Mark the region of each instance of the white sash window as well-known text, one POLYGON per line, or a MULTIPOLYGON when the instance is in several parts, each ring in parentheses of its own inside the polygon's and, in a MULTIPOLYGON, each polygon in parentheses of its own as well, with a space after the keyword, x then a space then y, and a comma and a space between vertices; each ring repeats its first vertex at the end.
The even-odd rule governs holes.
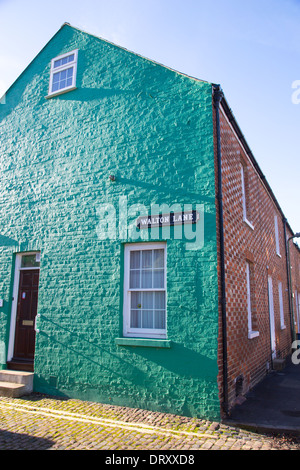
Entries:
POLYGON ((166 338, 166 244, 162 243, 143 243, 139 244, 126 245, 125 250, 124 291, 124 336, 159 338, 166 338))

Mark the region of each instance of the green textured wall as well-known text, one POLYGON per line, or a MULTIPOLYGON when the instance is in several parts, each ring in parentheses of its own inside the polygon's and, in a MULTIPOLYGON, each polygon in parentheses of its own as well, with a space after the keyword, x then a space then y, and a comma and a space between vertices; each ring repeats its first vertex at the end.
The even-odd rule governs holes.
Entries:
MULTIPOLYGON (((35 390, 40 392, 188 415, 219 419, 217 373, 218 304, 215 197, 211 84, 189 78, 69 26, 64 26, 51 40, 7 92, 5 104, 0 105, 1 167, 0 297, 4 298, 4 306, 0 310, 0 360, 5 368, 9 332, 14 263, 14 253, 21 251, 41 250, 41 266, 38 310, 41 316, 36 341, 35 368, 35 390), (202 204, 204 212, 204 238, 197 250, 184 240, 177 240, 173 232, 167 242, 168 288, 167 327, 171 348, 147 347, 137 341, 135 346, 117 345, 116 338, 122 337, 122 291, 124 243, 133 239, 129 233, 108 241, 104 239, 99 210, 104 202, 114 206, 119 217, 119 197, 130 207, 134 204, 143 204, 149 211, 152 204, 202 204), (51 99, 47 99, 51 59, 75 48, 79 48, 77 82, 78 89, 51 99), (116 181, 110 181, 109 174, 116 174, 116 181)), ((129 213, 129 222, 134 222, 139 214, 129 213)), ((144 239, 149 231, 143 231, 144 239)))

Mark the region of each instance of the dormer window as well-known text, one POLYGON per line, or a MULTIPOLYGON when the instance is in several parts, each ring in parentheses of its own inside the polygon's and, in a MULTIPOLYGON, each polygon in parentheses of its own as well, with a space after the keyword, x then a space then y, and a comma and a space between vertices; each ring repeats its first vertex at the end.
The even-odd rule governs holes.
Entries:
POLYGON ((51 69, 49 91, 49 96, 57 95, 65 92, 70 91, 76 88, 77 59, 78 55, 78 50, 74 50, 66 54, 61 55, 51 60, 51 69))

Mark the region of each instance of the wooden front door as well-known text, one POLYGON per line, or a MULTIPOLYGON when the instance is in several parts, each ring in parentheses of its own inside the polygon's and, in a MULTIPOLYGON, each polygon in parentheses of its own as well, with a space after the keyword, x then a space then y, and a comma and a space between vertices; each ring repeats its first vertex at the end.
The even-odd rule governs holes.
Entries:
POLYGON ((34 358, 35 342, 35 318, 37 314, 38 293, 39 277, 39 270, 37 269, 20 270, 19 290, 18 295, 17 312, 15 333, 14 352, 13 360, 17 360, 33 362, 34 358))

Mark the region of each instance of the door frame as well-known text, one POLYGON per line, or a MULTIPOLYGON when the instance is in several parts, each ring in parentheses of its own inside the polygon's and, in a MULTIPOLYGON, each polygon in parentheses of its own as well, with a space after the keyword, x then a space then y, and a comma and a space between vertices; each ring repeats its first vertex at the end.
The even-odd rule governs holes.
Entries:
POLYGON ((276 359, 276 339, 275 320, 274 301, 273 284, 272 277, 268 275, 268 291, 269 311, 270 333, 270 337, 271 351, 272 359, 276 359))
POLYGON ((11 315, 10 329, 8 346, 7 361, 8 363, 13 359, 14 353, 15 337, 16 323, 17 311, 19 288, 20 276, 20 272, 22 271, 35 269, 40 270, 40 267, 21 268, 21 261, 23 255, 32 255, 40 253, 40 251, 32 251, 26 252, 16 253, 14 279, 12 300, 11 315))
POLYGON ((299 335, 300 331, 300 304, 299 306, 300 293, 299 295, 296 289, 295 291, 295 296, 296 312, 297 328, 297 332, 299 335))

